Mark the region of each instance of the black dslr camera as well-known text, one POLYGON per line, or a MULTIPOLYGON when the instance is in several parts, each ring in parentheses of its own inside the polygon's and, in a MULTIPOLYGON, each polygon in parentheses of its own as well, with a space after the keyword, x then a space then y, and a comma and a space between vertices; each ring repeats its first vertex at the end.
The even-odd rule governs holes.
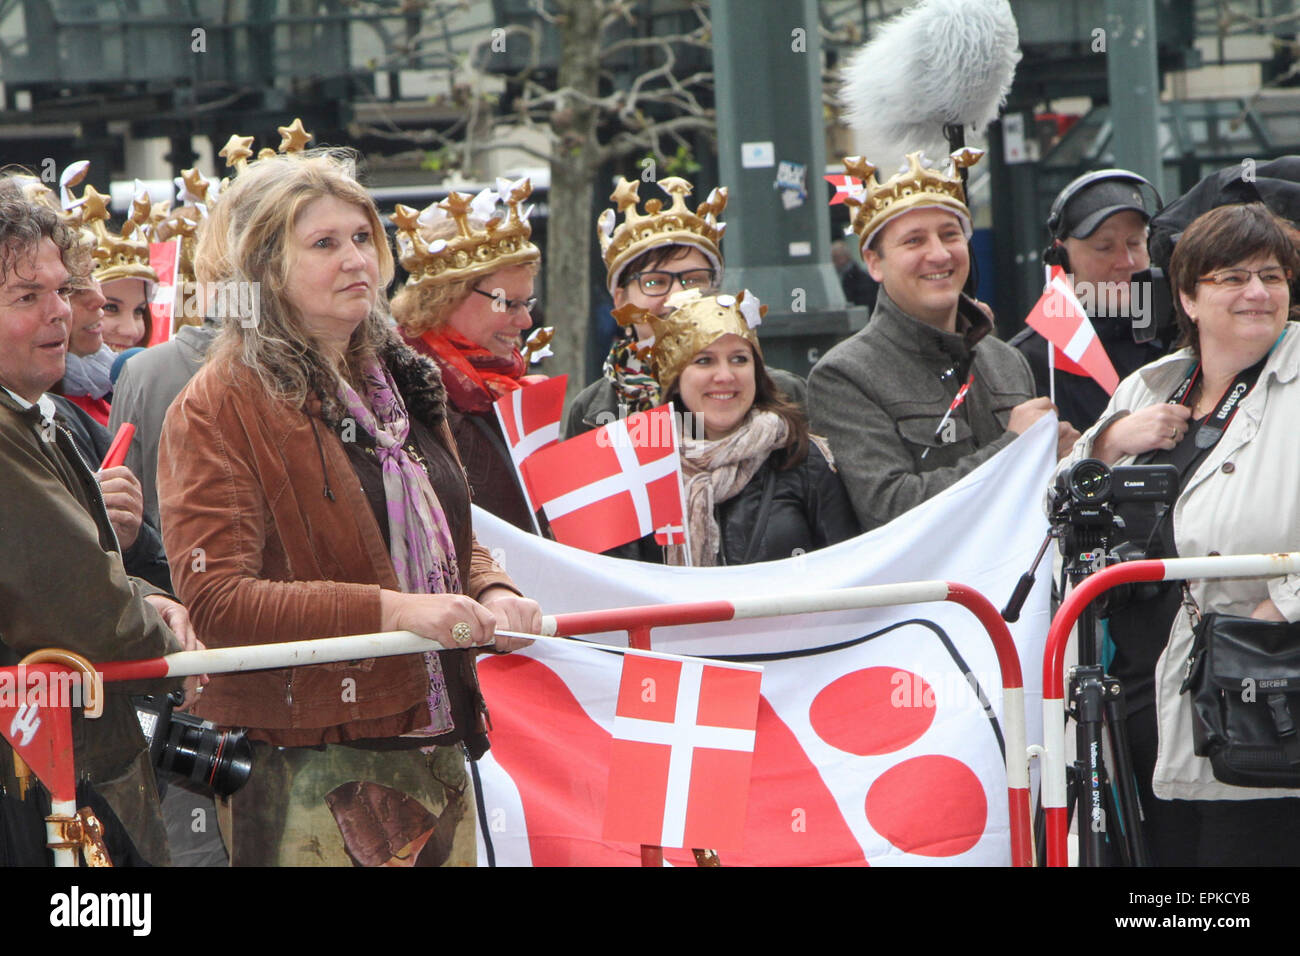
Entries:
POLYGON ((172 694, 135 697, 133 701, 142 730, 149 744, 153 767, 183 775, 221 796, 229 796, 245 785, 251 773, 253 760, 252 746, 242 731, 219 731, 215 725, 188 714, 173 711, 183 700, 182 692, 172 694))

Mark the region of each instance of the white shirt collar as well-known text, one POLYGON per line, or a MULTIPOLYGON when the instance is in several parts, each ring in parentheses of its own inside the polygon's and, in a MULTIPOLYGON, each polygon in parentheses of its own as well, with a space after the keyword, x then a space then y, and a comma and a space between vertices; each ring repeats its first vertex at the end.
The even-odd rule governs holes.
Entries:
POLYGON ((49 424, 53 420, 56 410, 55 404, 48 394, 44 393, 39 397, 37 403, 31 403, 4 386, 0 386, 23 410, 30 409, 35 404, 41 412, 43 424, 49 424))

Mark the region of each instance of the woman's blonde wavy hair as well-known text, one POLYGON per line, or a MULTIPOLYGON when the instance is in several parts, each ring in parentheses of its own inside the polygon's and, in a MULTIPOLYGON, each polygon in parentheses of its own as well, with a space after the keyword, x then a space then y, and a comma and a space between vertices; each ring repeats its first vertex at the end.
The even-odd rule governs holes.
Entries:
MULTIPOLYGON (((290 241, 295 224, 310 202, 329 196, 350 203, 366 214, 377 250, 381 283, 386 286, 394 275, 394 260, 374 201, 356 179, 355 154, 347 150, 321 149, 295 154, 278 154, 251 162, 220 194, 198 234, 194 260, 196 279, 205 293, 210 317, 217 302, 241 302, 236 290, 257 290, 258 312, 255 323, 228 306, 216 317, 223 329, 213 346, 211 360, 245 363, 271 395, 299 408, 314 394, 327 409, 337 402, 338 372, 303 325, 302 317, 285 295, 294 260, 290 241), (214 295, 225 283, 249 284, 227 287, 225 296, 214 295)), ((383 287, 377 291, 375 305, 352 335, 344 358, 354 383, 361 364, 393 339, 383 287)))
MULTIPOLYGON (((406 335, 411 338, 416 338, 430 331, 434 331, 445 325, 448 318, 462 302, 466 300, 479 283, 490 279, 496 272, 489 272, 485 274, 448 282, 428 283, 418 286, 405 285, 394 295, 390 306, 393 317, 406 335)), ((420 232, 427 243, 439 239, 449 239, 458 234, 458 228, 454 220, 445 219, 428 226, 422 226, 420 232)), ((469 218, 469 226, 476 231, 485 230, 485 224, 481 219, 469 218)), ((540 271, 537 261, 523 264, 535 275, 540 271)))

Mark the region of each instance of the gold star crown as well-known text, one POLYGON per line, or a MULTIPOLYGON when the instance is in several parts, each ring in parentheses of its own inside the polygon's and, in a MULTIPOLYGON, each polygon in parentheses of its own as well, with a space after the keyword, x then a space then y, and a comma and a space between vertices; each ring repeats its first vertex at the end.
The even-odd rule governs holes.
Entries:
POLYGON ((150 219, 153 209, 147 193, 138 194, 132 204, 131 212, 118 234, 108 227, 109 216, 108 197, 98 192, 93 185, 87 184, 75 212, 80 211, 80 221, 95 237, 93 278, 103 283, 125 278, 138 278, 153 282, 158 282, 158 276, 150 263, 149 248, 151 226, 150 219))
MULTIPOLYGON (((223 179, 219 188, 194 167, 182 171, 182 175, 175 180, 180 204, 173 210, 161 203, 161 216, 154 214, 152 238, 160 242, 180 237, 182 241, 177 268, 177 283, 195 283, 193 257, 197 228, 207 217, 222 188, 229 184, 230 178, 223 179)), ((296 117, 288 126, 276 127, 281 139, 275 151, 266 146, 258 152, 255 159, 261 159, 271 155, 301 153, 314 137, 304 129, 301 119, 296 117)), ((251 148, 255 138, 232 134, 218 154, 225 160, 227 168, 241 174, 254 154, 251 148)))
POLYGON ((656 198, 645 201, 645 213, 637 211, 639 181, 620 180, 610 198, 625 218, 616 228, 617 215, 614 209, 604 209, 597 221, 597 233, 607 272, 607 287, 612 296, 626 265, 651 248, 673 244, 691 246, 702 252, 720 274, 724 265, 720 245, 726 224, 717 220, 726 206, 728 195, 726 187, 716 187, 693 214, 686 205, 686 198, 692 191, 691 183, 679 177, 670 177, 657 182, 658 187, 671 198, 671 205, 664 211, 662 200, 656 198))
POLYGON ((655 336, 647 357, 642 349, 639 354, 648 358, 663 393, 668 391, 694 356, 724 335, 737 334, 750 343, 758 355, 762 355, 756 330, 768 309, 753 295, 743 290, 734 296, 727 294, 703 296, 697 288, 673 294, 667 301, 672 310, 663 318, 630 302, 612 311, 616 321, 623 326, 641 323, 650 325, 655 336))
POLYGON ((877 167, 859 155, 843 159, 846 172, 864 184, 844 200, 851 207, 852 227, 860 239, 861 249, 865 251, 880 230, 891 220, 904 213, 922 208, 940 208, 953 212, 961 221, 968 239, 972 230, 970 213, 966 203, 959 170, 975 164, 984 155, 982 150, 965 148, 951 153, 948 171, 941 171, 923 165, 921 152, 907 154, 905 167, 882 184, 876 178, 877 167))
POLYGON ((540 250, 530 241, 531 229, 528 219, 531 207, 521 212, 520 206, 532 193, 531 181, 525 178, 513 183, 498 179, 496 192, 488 187, 473 197, 453 191, 445 199, 426 208, 423 213, 398 203, 391 218, 396 225, 399 260, 409 274, 406 285, 416 287, 480 277, 504 268, 540 261, 540 250), (423 230, 447 219, 455 223, 456 233, 450 238, 427 239, 423 230), (498 204, 505 205, 504 215, 497 211, 498 204))

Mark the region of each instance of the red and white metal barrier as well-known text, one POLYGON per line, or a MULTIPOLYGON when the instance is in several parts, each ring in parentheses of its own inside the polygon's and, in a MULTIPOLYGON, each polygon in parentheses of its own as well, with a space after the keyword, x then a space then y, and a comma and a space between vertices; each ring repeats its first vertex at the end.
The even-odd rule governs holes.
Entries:
POLYGON ((1135 561, 1114 565, 1088 577, 1066 597, 1051 624, 1044 653, 1042 789, 1046 826, 1047 865, 1068 866, 1068 827, 1066 799, 1064 667, 1066 647, 1077 619, 1087 605, 1106 590, 1128 583, 1214 578, 1276 577, 1300 571, 1300 552, 1135 561))
MULTIPOLYGON (((980 592, 963 585, 940 581, 930 581, 858 587, 796 594, 624 608, 563 614, 544 619, 543 633, 568 636, 624 630, 629 634, 629 646, 649 650, 651 628, 755 618, 949 601, 972 611, 989 635, 997 655, 1003 683, 1006 761, 1012 865, 1032 866, 1030 805, 1023 681, 1018 653, 1006 623, 992 604, 980 592)), ((662 866, 662 848, 642 846, 642 865, 662 866)))
MULTIPOLYGON (((861 587, 783 595, 578 612, 543 617, 543 636, 572 636, 623 630, 629 634, 629 647, 649 651, 652 628, 723 621, 948 601, 965 607, 976 616, 992 640, 1001 672, 1004 697, 1004 723, 1012 860, 1013 866, 1032 866, 1029 788, 1023 682, 1019 658, 1010 631, 996 609, 981 593, 967 586, 940 581, 930 581, 861 587)), ((158 658, 95 665, 104 681, 152 679, 289 667, 425 652, 442 646, 408 632, 387 632, 373 634, 181 652, 158 658)), ((662 865, 662 849, 643 846, 643 864, 662 865)), ((62 863, 70 854, 59 854, 62 863)))

